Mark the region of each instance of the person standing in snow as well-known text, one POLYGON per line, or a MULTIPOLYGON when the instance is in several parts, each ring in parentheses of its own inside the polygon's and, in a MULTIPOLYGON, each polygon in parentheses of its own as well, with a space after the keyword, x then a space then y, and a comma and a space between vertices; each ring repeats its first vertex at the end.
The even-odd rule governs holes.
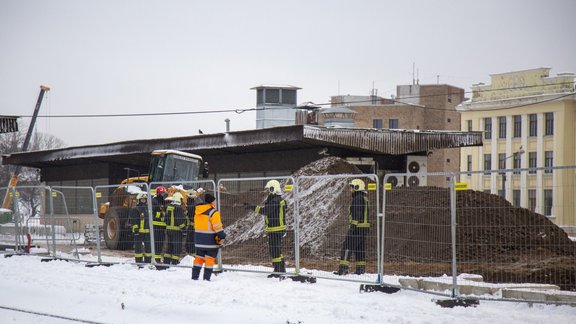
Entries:
POLYGON ((163 186, 158 186, 156 189, 156 193, 152 201, 152 208, 154 217, 153 220, 154 244, 155 249, 155 253, 154 257, 156 264, 160 264, 162 256, 162 251, 164 243, 166 230, 165 213, 165 202, 166 188, 163 186))
POLYGON ((201 270, 204 264, 203 279, 209 281, 211 277, 218 253, 219 248, 223 245, 226 235, 224 231, 220 213, 216 208, 215 199, 213 195, 206 193, 204 198, 204 202, 196 205, 194 218, 195 232, 195 248, 196 252, 193 264, 192 273, 192 280, 198 280, 200 275, 201 270))
POLYGON ((366 261, 365 257, 366 241, 370 225, 368 221, 368 200, 364 182, 360 179, 355 179, 350 182, 350 186, 352 193, 352 201, 349 210, 349 228, 341 249, 341 254, 338 271, 333 273, 339 275, 344 275, 348 274, 351 254, 355 253, 355 274, 360 275, 365 273, 366 261))
POLYGON ((183 198, 181 192, 176 192, 171 196, 168 197, 164 200, 169 203, 166 208, 166 237, 168 242, 167 246, 167 250, 164 256, 164 263, 169 264, 178 265, 181 259, 182 242, 182 232, 186 225, 184 210, 181 206, 183 198))
POLYGON ((152 255, 151 253, 150 234, 149 216, 147 202, 147 193, 142 192, 137 194, 137 204, 130 212, 129 221, 132 226, 132 231, 134 239, 134 254, 136 263, 150 263, 152 255))
POLYGON ((269 251, 273 266, 273 273, 268 276, 270 278, 277 277, 286 272, 284 257, 281 251, 282 238, 285 236, 286 232, 285 218, 286 212, 286 202, 281 196, 281 190, 280 183, 276 180, 269 180, 266 184, 264 189, 268 192, 268 196, 263 206, 246 204, 247 208, 256 212, 264 216, 264 220, 266 226, 265 230, 268 236, 269 251))

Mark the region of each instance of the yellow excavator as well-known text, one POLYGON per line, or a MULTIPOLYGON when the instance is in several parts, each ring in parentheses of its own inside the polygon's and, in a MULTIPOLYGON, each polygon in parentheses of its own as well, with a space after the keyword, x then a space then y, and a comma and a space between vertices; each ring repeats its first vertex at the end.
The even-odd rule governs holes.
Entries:
MULTIPOLYGON (((115 250, 125 250, 131 248, 133 241, 129 223, 129 214, 130 208, 134 207, 136 194, 142 190, 136 185, 139 183, 165 182, 177 184, 196 181, 201 177, 208 178, 208 170, 207 163, 204 163, 201 156, 176 150, 156 150, 151 153, 151 160, 148 175, 128 178, 121 182, 122 186, 116 187, 110 196, 110 201, 100 204, 98 213, 100 218, 104 220, 103 230, 104 234, 104 238, 107 248, 115 250)), ((170 196, 178 189, 170 188, 167 191, 170 196)), ((181 189, 183 196, 186 197, 186 191, 181 189)), ((156 188, 151 188, 154 193, 156 188)))
MULTIPOLYGON (((50 88, 44 85, 40 86, 40 91, 39 96, 37 100, 34 112, 22 147, 21 152, 26 152, 30 143, 33 131, 38 114, 43 98, 46 92, 50 90, 50 88)), ((12 188, 17 186, 18 181, 18 177, 22 167, 21 166, 17 166, 9 182, 4 199, 2 204, 2 208, 8 209, 11 207, 12 199, 12 188)))

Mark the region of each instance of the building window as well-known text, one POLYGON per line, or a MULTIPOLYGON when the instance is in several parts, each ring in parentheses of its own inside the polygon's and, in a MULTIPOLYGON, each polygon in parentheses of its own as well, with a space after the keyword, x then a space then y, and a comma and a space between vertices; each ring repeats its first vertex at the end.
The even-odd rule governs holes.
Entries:
POLYGON ((514 118, 514 132, 513 136, 514 138, 518 138, 521 137, 521 132, 522 126, 521 117, 520 115, 516 115, 512 118, 514 118))
POLYGON ((472 155, 467 155, 467 166, 468 176, 471 176, 472 166, 472 155))
POLYGON ((534 174, 536 173, 537 161, 537 152, 529 152, 529 165, 530 171, 529 169, 529 174, 534 174))
POLYGON ((513 190, 513 206, 516 207, 520 207, 520 201, 521 191, 519 190, 513 190))
POLYGON ((547 173, 552 173, 553 171, 553 151, 545 151, 545 166, 546 168, 544 172, 547 173))
POLYGON ((296 90, 292 90, 284 89, 282 91, 282 104, 292 105, 296 105, 297 96, 296 95, 296 90))
POLYGON ((399 127, 399 120, 397 119, 389 119, 389 128, 392 129, 398 129, 399 127))
POLYGON ((484 138, 487 139, 491 139, 492 137, 492 119, 490 118, 484 118, 484 138))
POLYGON ((373 119, 373 128, 377 129, 381 129, 383 125, 382 119, 373 119))
POLYGON ((490 175, 491 165, 491 154, 484 154, 484 170, 485 170, 484 174, 486 175, 490 175))
POLYGON ((514 164, 513 168, 516 169, 512 172, 515 174, 520 174, 519 168, 520 170, 521 166, 521 154, 514 154, 513 160, 514 158, 514 164))
POLYGON ((280 89, 266 89, 265 94, 265 103, 268 104, 279 104, 280 102, 280 89))
POLYGON ((506 168, 506 154, 504 153, 500 153, 498 154, 499 164, 498 168, 501 170, 507 169, 506 168))
POLYGON ((264 103, 264 90, 262 89, 258 89, 257 92, 257 104, 259 104, 259 105, 264 103))
POLYGON ((553 131, 554 125, 554 114, 551 112, 547 112, 549 113, 545 113, 545 135, 553 135, 554 133, 554 129, 553 131))
POLYGON ((537 114, 530 114, 529 117, 529 136, 533 137, 536 136, 537 136, 537 114))
POLYGON ((553 191, 550 189, 545 189, 544 192, 544 215, 547 216, 552 216, 553 198, 553 191))
POLYGON ((467 120, 467 131, 472 131, 472 120, 467 120))
POLYGON ((528 209, 533 212, 535 211, 536 205, 536 190, 532 189, 529 189, 528 192, 528 209))
POLYGON ((506 137, 506 117, 504 116, 498 118, 499 122, 499 131, 498 129, 500 139, 505 139, 506 137))

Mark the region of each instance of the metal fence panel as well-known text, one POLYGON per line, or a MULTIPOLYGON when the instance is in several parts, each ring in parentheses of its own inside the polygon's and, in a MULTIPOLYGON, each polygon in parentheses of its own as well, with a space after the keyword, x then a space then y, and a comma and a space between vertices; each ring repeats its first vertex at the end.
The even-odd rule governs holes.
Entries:
POLYGON ((280 264, 284 264, 287 273, 292 274, 296 273, 297 269, 295 245, 295 218, 294 179, 290 177, 263 177, 259 178, 222 179, 218 182, 219 192, 219 207, 227 236, 225 246, 222 251, 222 261, 225 269, 239 271, 263 272, 267 273, 280 272, 280 264), (284 224, 286 225, 286 231, 266 232, 266 217, 256 211, 263 211, 269 192, 264 188, 269 180, 275 180, 280 183, 281 195, 285 202, 284 224))
MULTIPOLYGON (((576 216, 574 206, 575 202, 576 167, 543 168, 502 170, 470 174, 460 174, 462 179, 468 180, 475 177, 480 179, 480 190, 465 190, 457 192, 457 261, 458 273, 471 273, 480 275, 485 283, 499 283, 499 286, 486 288, 486 284, 468 281, 467 285, 485 294, 514 299, 521 295, 522 290, 557 289, 576 291, 576 242, 559 226, 553 221, 573 222, 576 216)), ((461 289, 460 294, 467 293, 461 289)))
MULTIPOLYGON (((385 187, 383 199, 384 227, 383 272, 385 276, 425 277, 430 276, 435 277, 451 275, 452 253, 451 226, 451 210, 450 181, 446 179, 446 175, 419 174, 421 178, 419 182, 404 180, 415 176, 411 174, 387 174, 384 179, 385 187), (447 184, 443 187, 425 186, 426 182, 447 184), (392 181, 399 178, 401 181, 392 181)), ((409 278, 402 278, 399 283, 406 287, 419 288, 409 278)))
POLYGON ((379 206, 379 181, 376 175, 367 174, 344 175, 301 176, 297 178, 297 226, 300 270, 301 274, 322 278, 345 280, 374 283, 379 281, 380 247, 380 225, 378 216, 379 206), (353 194, 350 183, 355 179, 360 179, 364 185, 364 189, 356 187, 356 193, 364 192, 368 200, 367 220, 370 226, 360 230, 350 224, 350 216, 353 194))
POLYGON ((173 191, 178 191, 182 193, 184 198, 182 206, 187 225, 178 233, 174 233, 168 234, 165 227, 154 225, 154 221, 150 221, 151 232, 150 239, 150 244, 154 254, 157 256, 152 263, 169 266, 192 267, 194 252, 195 254, 194 241, 194 233, 193 222, 195 210, 194 206, 204 201, 204 194, 209 193, 216 197, 218 192, 214 181, 210 180, 199 180, 200 181, 177 182, 156 182, 150 183, 151 199, 148 199, 149 210, 151 211, 150 217, 154 217, 157 212, 163 214, 162 218, 167 222, 166 208, 169 203, 165 202, 163 206, 158 206, 152 198, 156 193, 156 189, 160 186, 167 188, 171 196, 173 191), (172 251, 178 251, 175 256, 172 251))
POLYGON ((130 210, 136 206, 136 195, 141 192, 148 193, 149 189, 148 184, 144 183, 134 183, 130 184, 122 184, 99 186, 94 187, 95 200, 98 213, 98 217, 102 220, 103 232, 103 239, 104 243, 99 251, 98 262, 102 262, 102 256, 106 257, 106 262, 123 262, 126 260, 118 260, 118 257, 131 258, 134 256, 134 240, 131 227, 130 218, 130 210))
POLYGON ((19 200, 20 192, 14 187, 2 187, 0 190, 0 197, 8 199, 9 205, 0 210, 0 246, 2 253, 25 253, 25 239, 22 235, 23 222, 28 218, 21 214, 20 210, 24 208, 17 207, 20 205, 19 200))

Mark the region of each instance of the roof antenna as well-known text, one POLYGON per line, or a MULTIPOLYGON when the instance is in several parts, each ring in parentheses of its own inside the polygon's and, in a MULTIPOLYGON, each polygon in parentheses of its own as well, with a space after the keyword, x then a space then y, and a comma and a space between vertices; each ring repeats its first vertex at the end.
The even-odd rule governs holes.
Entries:
POLYGON ((412 74, 413 78, 412 82, 414 82, 411 84, 415 85, 415 62, 413 62, 413 69, 412 73, 413 72, 412 74))

